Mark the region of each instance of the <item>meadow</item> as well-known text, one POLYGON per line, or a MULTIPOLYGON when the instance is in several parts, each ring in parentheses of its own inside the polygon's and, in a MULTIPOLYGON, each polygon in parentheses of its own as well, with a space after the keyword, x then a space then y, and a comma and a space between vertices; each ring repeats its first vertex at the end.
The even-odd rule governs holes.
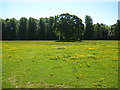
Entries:
POLYGON ((111 41, 105 40, 92 40, 90 41, 84 40, 81 42, 66 42, 44 41, 3 41, 2 44, 2 54, 0 57, 2 57, 2 88, 118 88, 118 41, 112 40, 111 41))

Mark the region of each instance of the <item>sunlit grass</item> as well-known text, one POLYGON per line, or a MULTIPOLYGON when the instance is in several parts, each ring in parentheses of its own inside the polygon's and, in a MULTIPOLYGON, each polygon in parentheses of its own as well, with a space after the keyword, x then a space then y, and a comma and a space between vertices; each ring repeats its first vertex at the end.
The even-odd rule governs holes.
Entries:
POLYGON ((65 42, 45 41, 3 41, 2 46, 3 47, 2 52, 3 53, 0 57, 2 57, 2 63, 3 69, 2 74, 3 80, 2 84, 3 88, 118 88, 118 41, 104 41, 100 40, 98 41, 92 41, 72 42, 65 42))

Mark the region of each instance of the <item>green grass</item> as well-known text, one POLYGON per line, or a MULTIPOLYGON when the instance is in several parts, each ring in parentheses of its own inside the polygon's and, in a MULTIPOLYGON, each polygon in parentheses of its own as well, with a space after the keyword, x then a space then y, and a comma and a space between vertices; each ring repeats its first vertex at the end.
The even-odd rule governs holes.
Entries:
POLYGON ((105 41, 99 40, 101 41, 92 41, 72 42, 65 42, 45 41, 3 41, 2 44, 2 70, 3 68, 2 75, 3 79, 2 83, 2 87, 5 88, 118 88, 118 41, 105 41))

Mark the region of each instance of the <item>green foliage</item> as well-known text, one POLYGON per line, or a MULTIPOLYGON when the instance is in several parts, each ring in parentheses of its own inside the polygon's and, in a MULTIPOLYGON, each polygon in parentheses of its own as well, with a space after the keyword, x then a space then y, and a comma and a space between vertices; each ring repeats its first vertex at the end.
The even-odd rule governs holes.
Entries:
POLYGON ((110 27, 106 25, 101 23, 102 24, 96 23, 98 24, 94 24, 94 39, 109 39, 109 35, 110 27))
POLYGON ((7 39, 11 39, 12 40, 16 39, 16 32, 17 28, 16 24, 17 20, 14 18, 7 20, 7 22, 5 23, 7 23, 6 27, 7 31, 6 30, 7 34, 7 39))
POLYGON ((7 31, 6 26, 6 21, 2 19, 1 18, 2 26, 2 39, 4 39, 2 40, 7 39, 7 33, 8 35, 7 31))
POLYGON ((120 32, 120 20, 117 20, 117 33, 116 33, 118 37, 119 41, 120 39, 120 34, 119 36, 120 32))
POLYGON ((38 26, 37 37, 40 41, 41 38, 41 40, 45 39, 45 23, 43 18, 40 18, 38 22, 38 26))
POLYGON ((81 38, 84 27, 84 26, 81 19, 74 15, 71 15, 67 13, 63 14, 61 14, 58 18, 56 22, 56 27, 55 31, 60 38, 61 40, 61 38, 67 41, 70 41, 71 39, 75 40, 79 40, 81 38))
POLYGON ((86 25, 84 33, 84 39, 93 39, 94 35, 93 31, 94 33, 93 22, 93 21, 91 17, 88 15, 86 15, 85 18, 85 23, 86 25))
POLYGON ((36 35, 37 25, 37 20, 31 17, 30 17, 28 21, 28 25, 27 34, 27 38, 31 40, 32 38, 33 40, 36 39, 36 35))
POLYGON ((47 40, 70 41, 78 41, 82 39, 89 39, 87 40, 96 39, 105 39, 103 40, 110 39, 119 39, 119 35, 118 34, 120 31, 120 20, 117 20, 117 23, 111 26, 111 27, 101 23, 101 24, 98 23, 93 25, 93 21, 91 17, 88 15, 85 16, 85 26, 82 22, 82 19, 75 15, 71 15, 68 13, 64 13, 60 15, 56 15, 55 17, 43 18, 41 18, 38 20, 36 19, 31 17, 28 19, 24 17, 20 18, 20 19, 18 22, 15 18, 9 19, 7 18, 6 20, 2 19, 1 18, 2 24, 2 39, 5 40, 41 40, 47 40))
POLYGON ((120 39, 118 34, 120 33, 120 20, 117 20, 117 23, 111 26, 111 29, 110 34, 111 38, 116 39, 120 39))
POLYGON ((46 39, 49 40, 53 40, 54 39, 55 41, 56 37, 56 36, 54 32, 54 27, 53 29, 54 25, 55 21, 54 23, 55 20, 54 17, 48 17, 50 18, 45 18, 45 21, 46 25, 45 23, 46 27, 46 39))
POLYGON ((19 25, 18 26, 19 28, 17 34, 18 32, 18 39, 22 40, 26 39, 26 35, 27 27, 27 18, 23 17, 19 20, 19 25))
POLYGON ((118 41, 109 40, 111 41, 106 40, 102 41, 103 40, 85 41, 80 42, 66 42, 44 41, 3 41, 2 44, 3 51, 2 52, 2 88, 118 88, 118 60, 119 62, 118 55, 118 41))
POLYGON ((48 30, 46 31, 49 31, 48 36, 47 34, 48 38, 48 39, 52 39, 53 40, 54 39, 55 41, 56 37, 56 36, 54 32, 54 28, 55 18, 54 17, 50 17, 47 24, 48 26, 48 30))

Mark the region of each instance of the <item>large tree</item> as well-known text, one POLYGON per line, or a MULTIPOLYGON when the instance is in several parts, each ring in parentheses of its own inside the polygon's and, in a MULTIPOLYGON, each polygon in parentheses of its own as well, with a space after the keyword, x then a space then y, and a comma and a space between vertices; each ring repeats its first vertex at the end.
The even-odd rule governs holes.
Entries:
POLYGON ((19 26, 18 31, 17 34, 18 32, 18 39, 22 40, 26 39, 26 35, 27 27, 27 18, 23 17, 19 20, 19 25, 18 28, 19 26))
POLYGON ((28 39, 32 40, 33 38, 33 40, 36 39, 36 35, 37 25, 37 20, 34 18, 30 17, 28 21, 27 36, 27 40, 28 39))
POLYGON ((114 39, 120 39, 120 36, 118 35, 120 32, 120 20, 117 20, 117 23, 111 26, 111 37, 114 39))
MULTIPOLYGON (((117 35, 117 36, 120 41, 120 34, 119 36, 120 32, 120 20, 117 20, 117 32, 118 30, 117 35)), ((119 3, 120 5, 120 2, 119 3)))
POLYGON ((101 36, 100 31, 100 24, 98 23, 96 24, 94 24, 94 39, 100 39, 101 36))
POLYGON ((103 24, 101 24, 100 27, 101 34, 100 32, 101 36, 100 40, 101 39, 108 39, 108 35, 109 27, 107 25, 103 24))
POLYGON ((74 15, 71 15, 67 13, 63 14, 62 14, 58 17, 59 18, 55 20, 57 20, 55 26, 56 24, 56 30, 55 28, 56 35, 60 37, 61 40, 61 38, 67 41, 70 41, 72 39, 77 40, 81 39, 82 34, 84 27, 84 26, 81 19, 78 17, 74 15))
POLYGON ((54 17, 50 17, 46 19, 46 29, 47 39, 51 40, 56 38, 56 36, 54 32, 54 28, 55 18, 54 17))
POLYGON ((16 22, 18 21, 14 18, 7 20, 7 26, 6 24, 7 34, 7 39, 11 40, 15 40, 16 38, 16 34, 17 26, 16 22))
POLYGON ((5 40, 7 39, 7 33, 8 35, 6 27, 6 21, 2 19, 0 20, 2 24, 2 39, 5 40))
POLYGON ((93 21, 91 17, 88 15, 86 15, 85 18, 85 26, 86 24, 84 34, 84 39, 93 39, 94 35, 94 34, 93 21))
POLYGON ((50 39, 55 39, 56 37, 55 33, 54 32, 54 27, 53 29, 55 18, 54 17, 50 17, 49 20, 48 24, 49 24, 50 33, 49 37, 50 35, 50 39))
POLYGON ((37 35, 37 39, 42 40, 46 39, 45 38, 45 25, 44 18, 40 18, 38 22, 38 26, 37 35))
POLYGON ((49 18, 46 17, 44 20, 45 20, 45 39, 49 39, 50 35, 50 27, 48 23, 49 22, 49 18))
POLYGON ((101 23, 102 24, 96 23, 98 24, 94 24, 94 38, 92 39, 109 39, 108 36, 110 29, 110 27, 106 25, 101 23))

